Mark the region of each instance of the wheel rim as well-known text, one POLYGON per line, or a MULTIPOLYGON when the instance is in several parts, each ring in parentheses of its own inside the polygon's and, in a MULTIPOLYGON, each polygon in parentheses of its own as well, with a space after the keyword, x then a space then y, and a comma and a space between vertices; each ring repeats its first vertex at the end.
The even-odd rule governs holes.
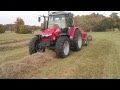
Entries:
POLYGON ((82 39, 80 35, 78 37, 78 47, 81 48, 82 44, 82 39))
POLYGON ((69 43, 70 42, 66 41, 64 43, 64 54, 67 55, 69 54, 69 43))

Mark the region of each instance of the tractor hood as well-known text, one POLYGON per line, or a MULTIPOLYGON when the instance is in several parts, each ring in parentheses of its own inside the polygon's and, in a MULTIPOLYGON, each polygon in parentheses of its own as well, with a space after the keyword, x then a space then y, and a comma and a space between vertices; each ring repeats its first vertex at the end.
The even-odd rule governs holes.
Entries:
POLYGON ((52 36, 50 35, 54 34, 59 31, 59 27, 53 26, 52 27, 45 30, 44 31, 42 34, 42 36, 52 36))

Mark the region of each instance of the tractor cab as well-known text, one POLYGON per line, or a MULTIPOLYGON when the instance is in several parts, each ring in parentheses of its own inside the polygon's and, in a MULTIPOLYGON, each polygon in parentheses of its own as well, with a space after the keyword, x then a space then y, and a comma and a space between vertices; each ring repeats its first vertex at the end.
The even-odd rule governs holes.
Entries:
MULTIPOLYGON (((62 33, 63 32, 67 32, 69 28, 70 27, 74 26, 73 15, 72 13, 62 12, 52 12, 51 15, 50 13, 48 17, 44 16, 43 15, 44 19, 44 22, 48 21, 46 22, 48 23, 44 23, 44 27, 42 29, 44 30, 49 29, 55 26, 59 27, 62 33), (45 19, 48 18, 48 20, 45 19)), ((39 16, 39 20, 40 22, 40 18, 39 16)))
POLYGON ((73 26, 73 14, 69 13, 61 12, 53 12, 53 13, 49 15, 48 23, 48 27, 49 29, 52 25, 56 24, 61 28, 63 28, 61 29, 73 26))

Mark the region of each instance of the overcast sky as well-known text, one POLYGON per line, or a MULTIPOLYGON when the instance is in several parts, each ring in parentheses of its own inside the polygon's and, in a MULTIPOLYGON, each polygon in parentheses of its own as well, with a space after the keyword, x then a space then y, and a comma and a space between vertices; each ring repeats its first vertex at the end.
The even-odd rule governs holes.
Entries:
MULTIPOLYGON (((0 24, 13 24, 16 20, 17 17, 21 17, 24 21, 26 25, 35 25, 39 26, 40 24, 38 21, 38 16, 41 15, 46 15, 49 13, 46 11, 0 11, 0 24)), ((88 15, 92 13, 97 13, 105 15, 103 16, 108 16, 113 12, 119 13, 118 14, 120 17, 120 11, 69 11, 67 12, 72 12, 75 16, 78 15, 88 15)))

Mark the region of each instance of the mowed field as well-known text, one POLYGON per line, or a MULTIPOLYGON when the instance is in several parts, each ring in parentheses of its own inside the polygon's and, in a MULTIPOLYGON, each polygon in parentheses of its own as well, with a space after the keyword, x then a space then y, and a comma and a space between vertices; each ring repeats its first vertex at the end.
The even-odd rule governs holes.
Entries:
POLYGON ((70 56, 64 59, 56 58, 55 52, 47 49, 48 50, 44 53, 38 53, 31 55, 29 55, 28 50, 28 44, 30 40, 35 34, 40 33, 39 31, 38 31, 33 34, 29 34, 25 35, 21 34, 17 34, 8 32, 4 34, 0 34, 0 78, 14 78, 12 79, 21 78, 46 79, 95 79, 116 79, 120 78, 120 32, 92 32, 88 34, 92 35, 93 39, 89 44, 90 45, 82 47, 81 51, 77 52, 75 52, 71 51, 70 56))

